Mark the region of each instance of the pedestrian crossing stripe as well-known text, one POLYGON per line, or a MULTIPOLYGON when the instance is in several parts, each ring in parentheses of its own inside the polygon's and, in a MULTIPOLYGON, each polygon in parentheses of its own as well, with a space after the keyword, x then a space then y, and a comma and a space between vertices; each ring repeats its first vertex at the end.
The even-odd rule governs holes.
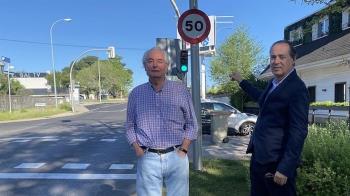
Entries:
POLYGON ((134 165, 132 164, 113 164, 108 168, 111 169, 133 169, 134 165))
POLYGON ((62 168, 63 169, 85 169, 91 164, 79 163, 69 163, 65 164, 62 168))
POLYGON ((89 174, 85 173, 81 174, 61 173, 0 173, 0 179, 43 179, 64 180, 132 180, 136 179, 136 174, 89 174))
POLYGON ((41 167, 46 164, 44 163, 21 163, 21 164, 13 168, 22 169, 36 169, 41 167))

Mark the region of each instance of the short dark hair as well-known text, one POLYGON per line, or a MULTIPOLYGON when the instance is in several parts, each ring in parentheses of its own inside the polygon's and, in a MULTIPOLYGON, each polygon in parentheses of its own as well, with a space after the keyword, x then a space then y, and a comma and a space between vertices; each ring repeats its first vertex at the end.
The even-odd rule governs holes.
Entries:
POLYGON ((275 45, 280 44, 287 44, 289 47, 289 55, 290 55, 292 59, 296 60, 297 54, 296 55, 296 50, 291 43, 292 42, 290 42, 287 40, 281 40, 274 42, 271 47, 270 49, 270 53, 272 49, 275 45))

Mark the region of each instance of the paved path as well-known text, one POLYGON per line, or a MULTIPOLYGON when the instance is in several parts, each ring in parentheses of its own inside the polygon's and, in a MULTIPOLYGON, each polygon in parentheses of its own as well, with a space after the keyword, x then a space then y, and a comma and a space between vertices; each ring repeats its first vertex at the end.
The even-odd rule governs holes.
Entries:
MULTIPOLYGON (((203 158, 216 158, 220 159, 241 160, 249 160, 251 155, 245 153, 249 142, 250 136, 229 136, 229 142, 227 143, 214 144, 211 140, 211 136, 209 135, 203 135, 202 144, 202 154, 203 158)), ((189 156, 192 157, 192 149, 189 153, 189 156)))

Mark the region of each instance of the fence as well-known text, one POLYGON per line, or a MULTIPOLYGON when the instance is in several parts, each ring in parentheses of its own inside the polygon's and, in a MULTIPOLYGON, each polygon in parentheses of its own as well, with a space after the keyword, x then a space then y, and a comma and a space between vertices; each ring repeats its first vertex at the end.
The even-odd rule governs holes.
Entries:
POLYGON ((318 123, 331 122, 329 121, 333 119, 348 120, 349 123, 350 121, 349 110, 349 106, 345 107, 341 107, 335 106, 331 107, 311 106, 309 112, 309 121, 311 124, 318 123))
MULTIPOLYGON (((11 98, 11 105, 13 110, 18 110, 35 107, 37 105, 47 105, 45 106, 55 105, 55 97, 53 96, 26 96, 12 95, 11 98)), ((8 111, 9 109, 9 100, 7 95, 0 95, 0 112, 3 111, 8 111)), ((66 101, 64 97, 57 97, 58 99, 58 103, 62 103, 66 101)))

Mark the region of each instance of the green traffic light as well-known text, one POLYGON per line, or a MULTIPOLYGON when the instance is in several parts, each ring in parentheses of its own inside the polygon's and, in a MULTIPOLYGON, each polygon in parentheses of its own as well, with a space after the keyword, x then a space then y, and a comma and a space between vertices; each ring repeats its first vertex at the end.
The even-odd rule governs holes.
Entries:
POLYGON ((188 71, 188 67, 185 65, 181 65, 181 71, 183 72, 187 72, 188 71))

